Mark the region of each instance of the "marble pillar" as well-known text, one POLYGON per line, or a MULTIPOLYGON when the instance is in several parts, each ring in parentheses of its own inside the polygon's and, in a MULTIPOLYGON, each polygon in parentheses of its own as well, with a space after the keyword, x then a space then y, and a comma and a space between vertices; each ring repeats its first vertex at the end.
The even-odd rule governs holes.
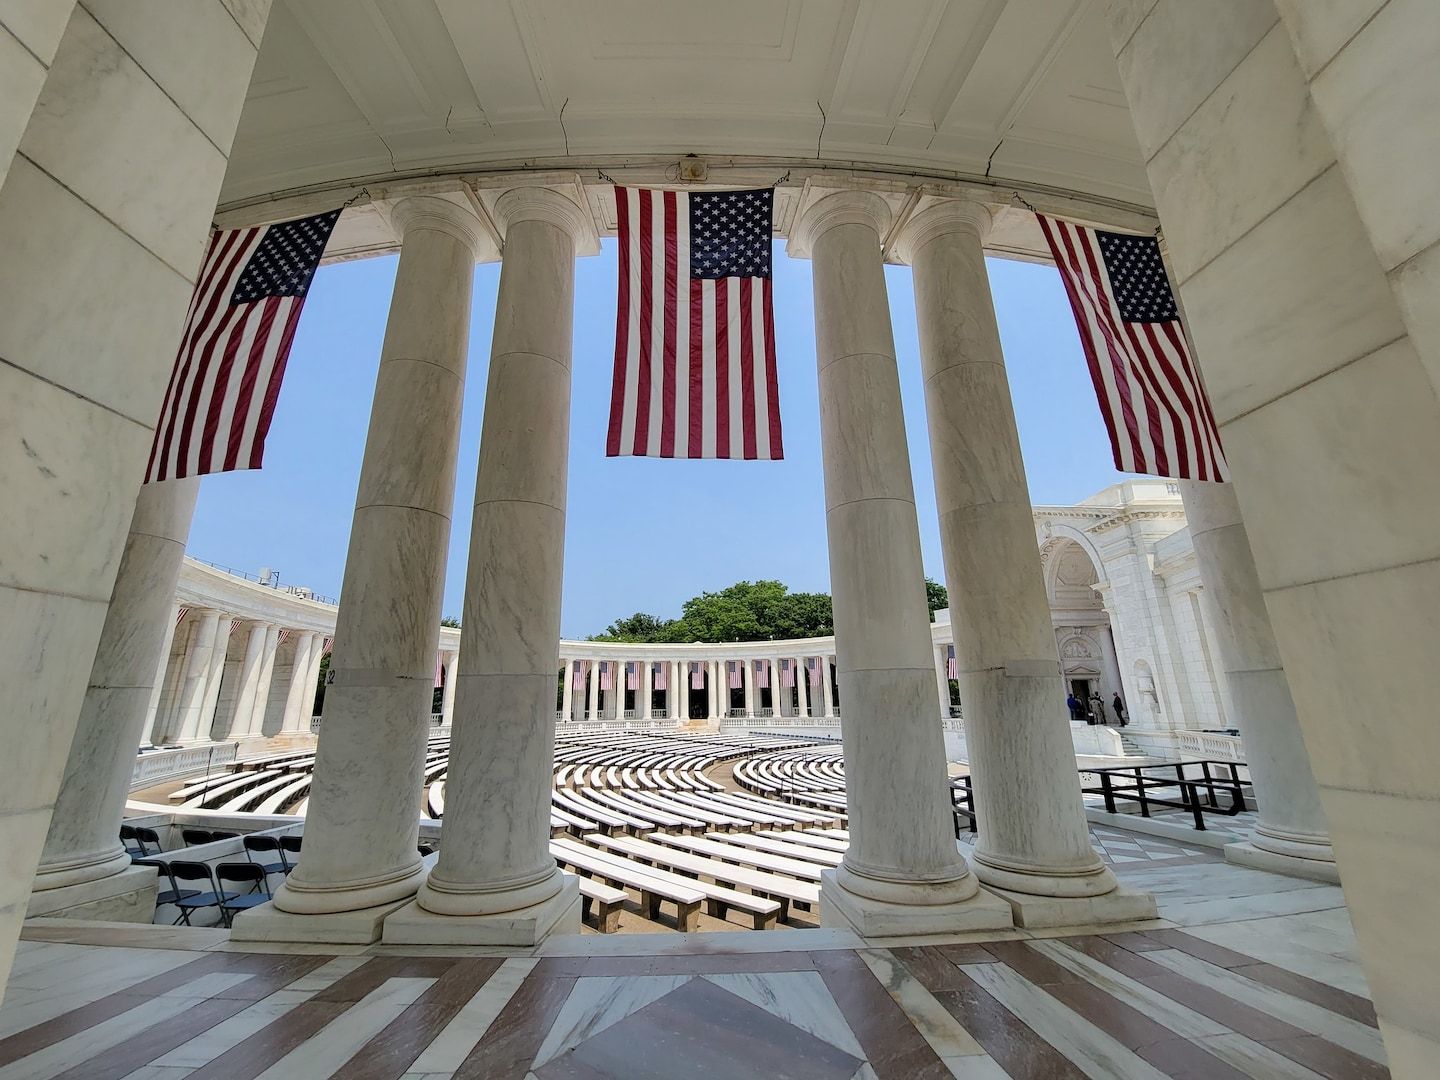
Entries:
POLYGON ((641 692, 641 698, 639 716, 641 720, 651 720, 653 715, 653 677, 654 667, 653 662, 647 659, 641 663, 641 676, 640 680, 641 692))
POLYGON ((561 690, 561 702, 560 713, 563 720, 568 721, 573 720, 573 686, 574 660, 562 659, 561 690))
POLYGON ((449 727, 453 721, 455 698, 455 691, 458 675, 458 663, 459 655, 458 650, 444 653, 444 688, 442 698, 442 726, 449 727))
POLYGON ((807 665, 807 658, 798 656, 795 660, 796 666, 797 700, 798 698, 797 715, 802 718, 808 718, 811 714, 810 701, 811 675, 807 665))
POLYGON ((1034 927, 1154 917, 1155 905, 1150 896, 1122 889, 1091 845, 1064 703, 1066 697, 1040 559, 1035 547, 1033 515, 982 248, 992 217, 986 206, 956 200, 926 208, 907 223, 897 251, 912 266, 934 479, 968 749, 973 775, 979 834, 972 858, 976 875, 1012 903, 1019 924, 1034 927))
POLYGON ((484 944, 534 944, 553 931, 579 933, 580 903, 576 878, 561 873, 549 851, 549 815, 554 737, 554 660, 559 646, 568 462, 575 254, 592 232, 587 213, 563 194, 541 187, 521 187, 502 193, 494 209, 506 233, 481 439, 465 596, 456 722, 452 736, 445 825, 439 860, 421 887, 414 904, 386 920, 385 941, 462 941, 484 944))
POLYGON ((742 661, 742 677, 744 692, 744 712, 746 720, 753 720, 756 713, 756 698, 753 660, 748 658, 742 661))
POLYGON ((688 699, 688 687, 686 665, 679 661, 672 661, 671 666, 670 689, 667 695, 667 703, 671 721, 687 719, 688 710, 686 703, 688 699))
POLYGON ((231 633, 234 627, 234 619, 228 614, 222 613, 217 629, 216 642, 211 654, 209 671, 207 677, 205 695, 200 716, 200 726, 195 735, 199 742, 214 741, 219 700, 228 660, 231 633))
POLYGON ((51 819, 34 887, 39 896, 30 913, 50 913, 85 904, 88 917, 148 922, 154 912, 143 903, 154 898, 155 879, 152 870, 128 873, 131 860, 117 839, 161 649, 168 628, 173 630, 175 590, 199 488, 198 477, 142 486, 139 494, 71 748, 51 819))
POLYGON ((161 698, 169 671, 174 640, 184 606, 175 602, 163 631, 162 640, 147 708, 143 732, 148 733, 148 739, 142 734, 142 742, 147 741, 154 742, 156 737, 155 724, 158 714, 161 698))
POLYGON ((783 717, 785 708, 784 704, 783 681, 780 658, 774 657, 768 661, 770 668, 770 684, 772 707, 772 715, 776 718, 783 717))
POLYGON ((181 681, 180 696, 174 737, 180 744, 192 744, 202 740, 201 728, 215 654, 218 646, 221 612, 205 609, 195 614, 195 623, 187 647, 181 681))
POLYGON ((234 937, 374 941, 387 910, 412 896, 425 872, 415 846, 423 762, 429 732, 444 575, 450 529, 474 267, 481 242, 480 222, 466 206, 439 197, 419 196, 399 201, 391 218, 403 242, 382 350, 339 607, 305 832, 305 857, 274 895, 273 911, 262 908, 237 917, 234 937))
POLYGON ((264 644, 251 714, 247 730, 248 738, 263 738, 265 719, 272 691, 274 666, 279 646, 280 627, 273 625, 266 626, 264 644))
POLYGON ((285 734, 309 733, 311 713, 316 692, 315 682, 309 681, 311 666, 321 643, 320 636, 315 632, 298 631, 287 694, 281 731, 285 734))
POLYGON ((936 648, 935 669, 937 684, 937 693, 941 719, 950 719, 950 697, 948 673, 948 645, 941 645, 936 648))
POLYGON ((599 708, 599 673, 598 662, 587 661, 585 673, 587 679, 586 692, 586 713, 584 719, 595 721, 601 718, 599 708))
POLYGON ((983 895, 957 848, 948 794, 942 733, 933 720, 930 643, 918 527, 880 244, 891 223, 890 207, 877 195, 861 191, 839 191, 822 197, 804 210, 791 233, 790 250, 812 260, 826 518, 839 666, 848 694, 843 726, 849 806, 850 846, 840 867, 823 875, 821 920, 832 925, 850 925, 866 936, 908 935, 1010 926, 1010 908, 983 895))
POLYGON ((1181 492, 1202 583, 1201 602, 1217 643, 1222 668, 1260 806, 1257 824, 1248 843, 1226 846, 1227 857, 1236 862, 1338 882, 1338 878, 1324 814, 1238 504, 1232 485, 1181 481, 1181 492))
POLYGON ((321 665, 325 656, 324 647, 324 635, 317 632, 312 647, 306 682, 308 690, 303 703, 301 733, 310 734, 316 699, 318 695, 321 665))
POLYGON ((252 738, 256 734, 251 731, 255 703, 262 673, 268 625, 262 622, 252 622, 248 628, 244 655, 239 670, 240 683, 228 735, 232 739, 252 738))
POLYGON ((819 659, 821 666, 821 681, 822 707, 818 715, 828 719, 833 718, 834 714, 834 697, 832 681, 832 657, 822 655, 819 659))

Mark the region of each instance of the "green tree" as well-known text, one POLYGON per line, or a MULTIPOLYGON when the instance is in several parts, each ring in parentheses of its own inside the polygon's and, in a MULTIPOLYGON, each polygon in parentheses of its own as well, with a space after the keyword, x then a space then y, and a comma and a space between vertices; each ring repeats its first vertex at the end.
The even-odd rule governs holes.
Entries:
POLYGON ((946 587, 927 577, 925 583, 928 609, 931 623, 935 622, 935 611, 949 607, 948 594, 946 587))
POLYGON ((460 628, 462 623, 459 618, 455 616, 444 616, 440 621, 441 627, 460 628))

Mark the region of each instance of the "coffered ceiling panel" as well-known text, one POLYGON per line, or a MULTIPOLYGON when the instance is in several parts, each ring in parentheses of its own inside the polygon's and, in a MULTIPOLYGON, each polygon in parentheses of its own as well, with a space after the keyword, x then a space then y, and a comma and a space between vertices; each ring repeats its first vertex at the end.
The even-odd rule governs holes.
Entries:
POLYGON ((687 154, 797 162, 954 178, 1041 185, 1145 206, 1151 201, 1098 5, 1092 0, 599 0, 276 0, 235 144, 223 198, 227 202, 319 185, 518 167, 589 170, 608 162, 655 160, 687 154))

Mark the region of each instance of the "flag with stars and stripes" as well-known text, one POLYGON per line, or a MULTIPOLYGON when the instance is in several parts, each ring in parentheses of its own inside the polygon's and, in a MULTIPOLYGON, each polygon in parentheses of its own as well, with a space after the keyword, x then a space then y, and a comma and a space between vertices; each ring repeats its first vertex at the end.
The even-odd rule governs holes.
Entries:
POLYGON ((635 662, 626 662, 626 690, 637 691, 640 689, 640 671, 639 664, 635 662))
POLYGON ((770 688, 769 666, 769 661, 760 660, 755 661, 756 685, 761 688, 770 688))
POLYGON ((653 686, 655 690, 662 691, 668 691, 668 663, 664 662, 660 662, 653 667, 653 686))
POLYGON ((958 680, 958 666, 956 654, 954 645, 947 646, 947 678, 951 680, 958 680))
POLYGON ((1108 232, 1037 215, 1067 291, 1112 447, 1116 467, 1123 471, 1203 481, 1228 481, 1229 475, 1214 416, 1185 337, 1178 306, 1168 282, 1158 243, 1153 237, 1108 232))
POLYGON ((174 368, 165 394, 146 471, 145 482, 260 467, 286 363, 307 292, 341 210, 336 210, 298 220, 218 232, 212 239, 193 294, 174 368))
POLYGON ((783 456, 776 362, 771 273, 773 193, 771 189, 712 192, 669 191, 616 187, 619 269, 617 329, 607 456, 780 460, 783 456))
POLYGON ((691 688, 695 690, 703 690, 705 687, 705 673, 700 662, 690 662, 691 688))

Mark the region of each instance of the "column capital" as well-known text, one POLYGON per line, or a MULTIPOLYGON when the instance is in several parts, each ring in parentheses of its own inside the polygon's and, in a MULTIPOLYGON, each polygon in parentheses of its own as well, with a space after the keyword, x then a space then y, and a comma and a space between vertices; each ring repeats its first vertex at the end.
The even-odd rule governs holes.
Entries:
POLYGON ((949 199, 933 204, 911 217, 899 232, 891 247, 892 252, 903 263, 912 264, 915 256, 924 245, 937 238, 957 233, 973 237, 977 244, 983 243, 993 223, 993 211, 986 205, 971 200, 949 199))
POLYGON ((433 195, 418 195, 404 198, 395 203, 390 210, 390 219, 403 244, 406 237, 413 231, 423 230, 441 232, 465 244, 478 258, 485 235, 480 220, 469 207, 442 197, 433 195))
POLYGON ((498 198, 493 209, 498 227, 507 235, 513 225, 526 221, 542 221, 561 229, 571 238, 577 254, 593 254, 599 251, 598 238, 589 213, 572 199, 552 188, 535 185, 507 189, 498 198))
POLYGON ((832 229, 843 225, 860 224, 870 227, 876 234, 877 253, 880 240, 887 232, 893 217, 890 207, 883 198, 873 192, 861 190, 840 190, 824 196, 802 211, 791 228, 786 252, 793 257, 806 258, 811 254, 815 241, 822 235, 832 229))

